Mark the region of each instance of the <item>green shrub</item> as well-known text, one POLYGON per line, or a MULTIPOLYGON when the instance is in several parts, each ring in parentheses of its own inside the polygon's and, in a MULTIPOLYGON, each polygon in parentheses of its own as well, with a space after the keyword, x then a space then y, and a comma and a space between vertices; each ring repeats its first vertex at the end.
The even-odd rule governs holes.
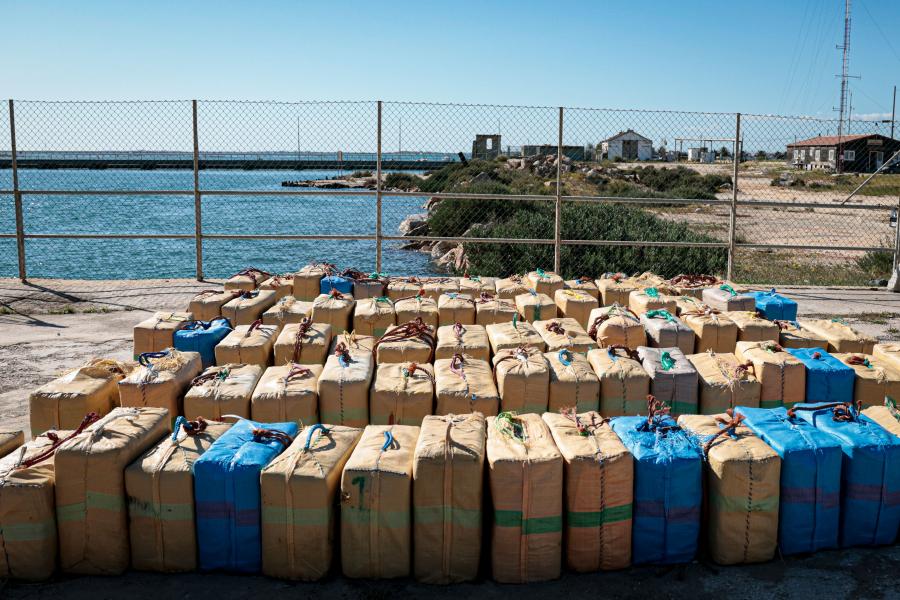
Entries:
POLYGON ((893 253, 889 252, 867 252, 856 261, 859 268, 874 277, 886 279, 890 277, 893 266, 893 253))
POLYGON ((416 188, 420 188, 423 180, 416 176, 407 173, 391 172, 386 175, 384 179, 384 187, 388 188, 397 189, 408 191, 416 188))
POLYGON ((369 178, 373 176, 372 172, 368 170, 358 170, 351 173, 350 176, 352 178, 369 178))

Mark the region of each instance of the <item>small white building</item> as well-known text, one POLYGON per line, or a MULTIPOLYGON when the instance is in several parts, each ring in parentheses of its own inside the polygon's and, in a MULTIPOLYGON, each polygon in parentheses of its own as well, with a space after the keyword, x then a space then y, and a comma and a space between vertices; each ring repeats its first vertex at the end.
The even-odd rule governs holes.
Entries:
POLYGON ((710 150, 706 147, 694 147, 688 149, 687 160, 691 162, 711 163, 715 162, 715 152, 710 150))
POLYGON ((652 140, 637 133, 631 129, 617 133, 617 134, 601 142, 601 147, 604 157, 610 160, 614 160, 618 158, 625 160, 651 160, 653 156, 653 149, 652 140))

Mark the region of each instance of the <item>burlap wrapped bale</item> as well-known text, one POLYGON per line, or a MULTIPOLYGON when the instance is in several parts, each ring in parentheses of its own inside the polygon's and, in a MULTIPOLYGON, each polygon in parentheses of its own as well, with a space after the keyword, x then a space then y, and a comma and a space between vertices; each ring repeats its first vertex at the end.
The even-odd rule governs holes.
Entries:
POLYGON ((191 312, 156 312, 153 316, 141 322, 134 327, 133 332, 134 343, 133 348, 133 355, 136 360, 141 353, 152 352, 157 352, 174 346, 173 338, 174 332, 182 328, 194 318, 191 312))
POLYGON ((388 328, 387 332, 376 341, 375 348, 376 364, 406 362, 429 363, 433 361, 434 351, 436 345, 435 328, 424 323, 419 317, 415 320, 388 328))
POLYGON ((900 438, 900 411, 897 410, 897 403, 891 405, 875 406, 864 409, 861 413, 874 421, 885 430, 900 438))
POLYGON ((496 280, 496 294, 498 298, 509 300, 514 300, 517 296, 528 292, 530 286, 522 275, 512 275, 509 277, 496 280))
POLYGON ((227 291, 211 290, 205 290, 196 294, 191 301, 189 305, 189 311, 195 320, 202 321, 210 321, 222 316, 222 310, 225 304, 244 294, 238 290, 227 291))
POLYGON ((618 347, 590 350, 587 358, 601 382, 600 401, 600 413, 606 417, 636 415, 646 409, 647 397, 650 392, 650 377, 642 366, 636 352, 618 347))
POLYGON ((366 335, 359 335, 354 332, 346 332, 342 334, 333 336, 329 349, 329 354, 333 354, 342 343, 344 347, 351 356, 362 355, 367 355, 374 359, 374 349, 378 338, 366 335))
POLYGON ((334 550, 334 539, 337 525, 336 508, 339 503, 339 490, 341 474, 362 433, 361 429, 342 426, 317 424, 302 430, 286 450, 263 469, 260 476, 262 513, 261 518, 262 572, 271 577, 308 581, 318 580, 327 575, 331 567, 334 550))
POLYGON ((24 444, 24 432, 20 430, 10 430, 8 431, 0 431, 0 458, 10 453, 24 444))
POLYGON ((31 435, 36 436, 50 429, 66 429, 71 430, 77 428, 86 414, 94 412, 100 416, 105 415, 119 404, 118 382, 127 376, 134 366, 110 359, 93 359, 83 366, 72 370, 42 386, 29 395, 29 410, 31 435))
MULTIPOLYGON (((69 437, 77 435, 76 431, 55 431, 51 435, 43 434, 26 443, 0 461, 0 547, 3 551, 0 555, 0 577, 31 581, 47 580, 54 574, 57 563, 57 530, 54 488, 54 457, 56 448, 69 437)), ((85 427, 92 422, 89 417, 83 421, 85 427)))
POLYGON ((805 401, 806 368, 799 359, 784 351, 783 347, 772 342, 737 342, 735 355, 740 363, 750 362, 753 366, 751 370, 760 383, 760 408, 773 408, 784 406, 790 408, 796 403, 805 401))
POLYGON ((239 364, 226 364, 208 368, 191 382, 191 387, 184 396, 184 416, 191 421, 202 417, 220 421, 224 415, 235 415, 250 419, 250 405, 252 393, 263 372, 263 368, 257 365, 239 364))
POLYGON ((221 310, 222 316, 228 319, 234 325, 248 325, 262 318, 263 313, 277 302, 274 290, 256 290, 251 292, 245 292, 222 306, 221 310))
POLYGON ((681 274, 669 280, 665 286, 670 294, 678 296, 686 296, 701 299, 703 290, 707 288, 720 286, 722 283, 717 277, 710 275, 687 275, 681 274))
POLYGON ((437 359, 434 366, 435 378, 435 392, 436 398, 435 415, 481 413, 487 416, 495 416, 499 411, 500 400, 489 362, 458 354, 449 359, 437 359))
POLYGON ((531 347, 521 346, 515 349, 503 350, 496 354, 492 359, 501 405, 501 412, 514 411, 520 413, 534 413, 541 414, 547 410, 549 398, 549 366, 541 351, 531 347))
POLYGON ((287 297, 293 297, 293 274, 276 274, 262 282, 258 289, 275 291, 277 300, 287 297))
POLYGON ((329 295, 322 294, 313 301, 312 316, 315 321, 330 324, 335 335, 351 330, 353 312, 356 301, 350 296, 334 290, 329 295))
POLYGON ((576 353, 585 354, 592 349, 596 348, 597 344, 588 335, 579 322, 571 318, 560 318, 546 321, 535 321, 533 325, 544 341, 547 352, 556 352, 566 349, 576 353))
POLYGON ((374 378, 369 393, 369 422, 373 425, 397 424, 402 425, 420 425, 423 418, 432 413, 434 402, 434 369, 431 364, 408 363, 389 363, 377 365, 374 378))
POLYGON ((738 342, 754 342, 767 341, 778 342, 779 338, 780 330, 777 324, 761 317, 755 312, 737 311, 730 311, 721 313, 735 323, 738 329, 738 342))
POLYGON ((577 572, 623 569, 630 565, 633 492, 633 457, 609 426, 596 411, 564 414, 548 412, 543 417, 564 460, 565 486, 565 554, 568 567, 577 572))
POLYGON ((396 324, 396 315, 393 302, 386 296, 357 300, 353 318, 353 331, 358 334, 379 337, 385 334, 388 327, 396 324))
POLYGON ((515 303, 520 317, 524 320, 531 322, 556 318, 558 314, 557 308, 551 296, 531 290, 529 292, 515 297, 515 303))
POLYGON ((478 298, 483 293, 487 293, 493 295, 496 293, 496 283, 498 279, 495 277, 473 276, 466 275, 458 280, 458 288, 460 293, 469 294, 474 298, 478 298))
POLYGON ((205 452, 219 436, 231 427, 230 423, 200 420, 191 422, 181 418, 176 421, 174 435, 165 437, 124 470, 125 488, 128 500, 129 532, 132 568, 139 570, 165 572, 189 572, 197 569, 197 543, 194 513, 194 481, 192 469, 195 460, 205 452))
POLYGON ((170 431, 170 417, 164 408, 117 408, 60 446, 55 457, 55 495, 61 568, 64 572, 85 575, 115 575, 123 573, 130 565, 130 552, 124 471, 129 464, 170 431))
POLYGON ((640 288, 651 287, 662 287, 668 282, 664 278, 650 271, 646 271, 642 273, 629 278, 629 280, 640 288))
POLYGON ((599 301, 600 296, 598 287, 594 281, 586 277, 578 277, 580 278, 564 281, 564 289, 566 289, 583 292, 588 294, 599 301))
POLYGON ((457 292, 448 292, 441 295, 438 300, 439 322, 440 326, 451 325, 455 323, 461 323, 464 325, 471 325, 476 323, 476 306, 475 301, 470 294, 461 294, 457 292))
POLYGON ((596 341, 601 348, 616 345, 621 345, 633 349, 647 344, 645 331, 638 316, 629 309, 617 304, 592 310, 589 316, 590 326, 588 330, 589 336, 596 341))
POLYGON ((262 423, 294 421, 309 424, 318 422, 318 380, 324 367, 320 365, 302 365, 294 363, 266 368, 251 395, 251 419, 262 423))
POLYGON ((724 565, 755 563, 769 561, 774 557, 778 539, 781 461, 779 455, 741 422, 743 417, 733 418, 725 414, 716 416, 684 415, 678 418, 678 425, 698 438, 706 454, 705 468, 707 497, 707 531, 710 556, 716 563, 724 565))
POLYGON ((252 291, 258 289, 263 282, 271 277, 270 273, 261 270, 254 267, 250 267, 240 271, 226 280, 224 286, 224 290, 231 290, 252 291))
POLYGON ((621 273, 609 273, 594 281, 597 287, 600 295, 600 304, 603 306, 611 306, 617 304, 624 307, 629 306, 631 293, 637 290, 637 286, 631 283, 625 275, 621 273))
POLYGON ((741 406, 753 408, 759 407, 761 390, 760 383, 752 373, 752 364, 741 363, 733 353, 723 353, 708 352, 687 356, 695 368, 700 378, 699 413, 705 415, 712 415, 724 412, 736 406, 741 406))
POLYGON ((406 278, 392 278, 387 286, 387 294, 390 299, 395 302, 406 297, 411 297, 419 295, 424 295, 422 289, 422 282, 416 277, 408 277, 406 278))
POLYGON ((354 279, 353 286, 353 296, 357 301, 357 306, 359 301, 365 299, 372 299, 382 297, 386 297, 386 285, 385 280, 381 278, 376 273, 372 273, 367 277, 363 279, 354 279))
POLYGON ((368 392, 374 373, 374 355, 370 352, 351 353, 343 343, 339 343, 334 353, 327 358, 324 368, 318 380, 319 416, 322 422, 358 427, 368 425, 368 392))
POLYGON ((491 551, 492 579, 502 583, 525 583, 550 580, 560 577, 562 559, 563 465, 562 457, 553 440, 549 430, 539 414, 516 415, 505 412, 497 416, 488 418, 486 451, 493 516, 491 551))
POLYGON ((896 369, 900 370, 900 343, 880 343, 875 345, 871 354, 876 358, 890 365, 896 369))
POLYGON ((563 409, 573 407, 578 412, 599 411, 600 382, 585 355, 565 350, 546 352, 544 356, 550 369, 550 375, 548 401, 548 410, 552 412, 558 412, 563 409))
POLYGON ((406 297, 395 301, 396 322, 399 324, 408 322, 416 319, 421 318, 424 323, 436 329, 439 325, 439 312, 436 300, 420 295, 410 297, 406 297))
POLYGON ((421 281, 422 285, 422 294, 426 297, 432 299, 437 302, 442 294, 459 293, 459 284, 457 278, 441 277, 426 278, 421 281))
POLYGON ((344 468, 341 479, 341 546, 343 575, 353 578, 386 578, 405 577, 411 574, 412 553, 411 514, 413 458, 420 427, 397 425, 381 426, 371 425, 366 427, 358 444, 344 468))
POLYGON ((563 288, 565 284, 561 276, 553 272, 538 269, 528 273, 526 278, 529 288, 533 289, 539 293, 544 294, 553 299, 556 291, 563 288))
POLYGON ((312 263, 300 269, 294 276, 293 296, 302 301, 313 301, 320 293, 320 286, 322 278, 328 275, 332 275, 336 273, 336 269, 334 265, 329 263, 312 263))
POLYGON ((232 363, 254 364, 264 368, 272 364, 273 358, 273 350, 278 332, 278 327, 274 325, 263 325, 261 319, 249 325, 239 325, 215 347, 216 364, 221 365, 232 363))
POLYGON ((645 330, 648 343, 651 347, 660 348, 678 348, 686 355, 694 352, 695 342, 695 335, 692 329, 668 310, 652 310, 640 315, 640 321, 645 330))
POLYGON ((755 311, 756 305, 754 297, 740 293, 731 286, 724 284, 718 287, 708 288, 703 290, 701 298, 704 304, 721 311, 755 311))
POLYGON ((444 584, 475 580, 479 570, 482 532, 482 494, 486 436, 485 417, 479 413, 465 415, 429 416, 424 418, 415 451, 413 469, 414 576, 419 581, 431 584, 444 584))
POLYGON ((286 325, 276 339, 274 346, 274 364, 278 367, 290 362, 307 365, 323 365, 329 352, 333 334, 332 325, 313 321, 311 318, 305 319, 299 323, 286 325))
POLYGON ((459 323, 452 325, 440 326, 437 331, 437 342, 434 356, 435 360, 452 358, 457 353, 467 355, 475 359, 489 361, 490 357, 490 344, 485 327, 480 325, 465 325, 459 323))
POLYGON ((826 349, 830 352, 872 354, 876 340, 856 331, 841 319, 804 319, 798 321, 800 327, 826 340, 828 345, 826 349))
POLYGON ((509 322, 518 315, 518 311, 513 300, 505 299, 485 293, 476 301, 476 324, 484 326, 491 324, 509 322))
POLYGON ((276 325, 282 328, 287 324, 298 323, 312 314, 312 302, 296 300, 293 296, 285 296, 279 300, 276 304, 264 312, 262 318, 265 325, 276 325))
POLYGON ((813 332, 801 327, 798 323, 785 321, 775 321, 780 328, 779 345, 785 348, 826 348, 828 343, 826 339, 813 332))
POLYGON ((678 348, 661 348, 639 347, 637 352, 643 366, 650 378, 650 393, 658 400, 665 403, 671 410, 672 415, 695 414, 698 408, 698 394, 699 378, 696 370, 693 365, 678 348))
POLYGON ((556 292, 554 298, 559 314, 563 317, 574 319, 583 329, 587 329, 590 325, 590 315, 593 310, 600 307, 596 296, 592 295, 586 291, 570 289, 563 289, 556 292))
POLYGON ((680 317, 686 312, 698 311, 701 307, 705 306, 700 298, 682 295, 675 298, 676 306, 676 314, 680 317))
POLYGON ((887 398, 892 402, 900 402, 900 372, 889 363, 869 355, 853 353, 835 353, 833 356, 853 369, 856 375, 854 386, 853 400, 864 408, 883 405, 887 398))
POLYGON ((695 352, 700 353, 710 351, 720 353, 730 353, 734 351, 737 341, 738 329, 736 324, 718 310, 707 306, 702 306, 695 311, 683 312, 681 316, 682 321, 693 330, 696 336, 695 352))
POLYGON ((509 322, 487 325, 486 330, 493 355, 497 354, 503 350, 514 349, 520 346, 529 346, 541 351, 545 351, 545 343, 540 335, 531 323, 515 320, 509 322))
POLYGON ((172 420, 182 413, 183 397, 192 380, 202 372, 202 362, 198 352, 180 352, 171 348, 162 352, 140 355, 140 368, 131 372, 129 376, 119 382, 120 405, 128 407, 157 407, 167 409, 172 420))
POLYGON ((653 287, 649 287, 632 293, 629 299, 629 307, 635 314, 639 315, 652 310, 666 310, 671 313, 675 313, 677 309, 675 297, 665 295, 657 288, 653 287))

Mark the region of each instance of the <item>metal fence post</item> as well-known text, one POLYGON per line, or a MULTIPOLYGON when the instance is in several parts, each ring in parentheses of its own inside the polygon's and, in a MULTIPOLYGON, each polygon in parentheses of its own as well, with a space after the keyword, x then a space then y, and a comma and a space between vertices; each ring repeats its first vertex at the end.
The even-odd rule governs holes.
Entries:
POLYGON ((898 196, 897 213, 897 221, 895 229, 895 244, 892 275, 896 272, 900 263, 900 196, 898 196))
POLYGON ((557 164, 556 183, 555 217, 554 240, 554 272, 559 273, 561 266, 561 222, 562 186, 561 178, 563 158, 563 128, 564 108, 559 106, 558 133, 557 164))
POLYGON ((740 157, 742 150, 740 139, 741 137, 741 113, 736 113, 735 136, 733 147, 733 186, 731 208, 730 206, 728 249, 726 279, 733 280, 734 263, 736 242, 736 227, 738 195, 738 184, 740 157))
POLYGON ((199 179, 199 153, 197 101, 192 99, 193 148, 194 199, 195 233, 196 269, 196 279, 201 282, 204 278, 203 267, 202 226, 202 206, 199 179))
POLYGON ((376 171, 376 272, 380 273, 382 269, 382 100, 377 101, 377 138, 376 171))
POLYGON ((22 198, 19 186, 17 167, 17 156, 16 135, 14 111, 14 101, 10 98, 8 102, 11 146, 11 164, 13 191, 14 198, 16 231, 18 270, 20 280, 24 282, 27 276, 26 269, 24 233, 24 222, 22 202, 22 198))

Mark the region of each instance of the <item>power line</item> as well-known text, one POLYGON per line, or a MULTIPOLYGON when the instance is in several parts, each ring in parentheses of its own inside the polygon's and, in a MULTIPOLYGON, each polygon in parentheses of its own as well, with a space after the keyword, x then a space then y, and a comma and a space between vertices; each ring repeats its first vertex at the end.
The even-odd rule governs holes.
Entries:
POLYGON ((899 62, 900 60, 900 54, 894 46, 889 37, 885 34, 877 20, 873 16, 864 2, 860 1, 865 11, 876 28, 888 46, 891 50, 899 62))

